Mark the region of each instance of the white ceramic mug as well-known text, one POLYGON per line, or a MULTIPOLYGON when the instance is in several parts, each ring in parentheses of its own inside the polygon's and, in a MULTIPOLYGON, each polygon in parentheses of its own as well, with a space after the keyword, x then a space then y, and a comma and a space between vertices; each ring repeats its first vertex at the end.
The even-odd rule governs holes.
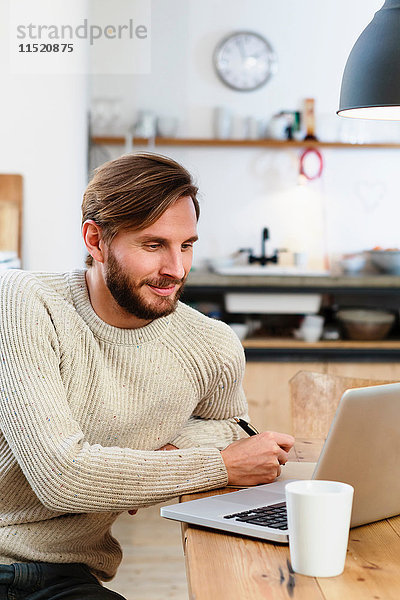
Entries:
POLYGON ((170 116, 162 116, 157 118, 157 130, 158 134, 162 137, 170 137, 172 138, 176 136, 177 131, 179 123, 178 119, 174 117, 170 116))
POLYGON ((292 567, 295 572, 300 574, 317 577, 330 577, 339 575, 343 572, 347 549, 354 487, 344 483, 332 481, 307 480, 289 482, 286 486, 286 498, 288 518, 289 542, 292 567))
POLYGON ((145 110, 139 110, 138 113, 137 120, 134 127, 134 135, 137 137, 150 138, 155 136, 156 130, 156 118, 155 114, 151 111, 145 110))
POLYGON ((294 265, 300 268, 306 268, 308 263, 308 254, 305 252, 295 252, 293 256, 294 261, 294 265))
POLYGON ((303 320, 299 329, 297 337, 307 342, 315 342, 319 340, 322 334, 323 330, 324 321, 324 317, 317 315, 306 315, 303 320))
POLYGON ((322 333, 322 327, 316 326, 317 327, 311 326, 303 328, 302 327, 299 331, 299 338, 304 341, 308 343, 315 343, 320 340, 322 333))
POLYGON ((301 324, 301 329, 304 329, 308 327, 322 327, 324 323, 324 317, 320 315, 310 314, 304 316, 304 318, 301 324))
POLYGON ((229 139, 232 134, 232 114, 229 108, 223 107, 216 107, 214 110, 214 134, 217 139, 229 139))

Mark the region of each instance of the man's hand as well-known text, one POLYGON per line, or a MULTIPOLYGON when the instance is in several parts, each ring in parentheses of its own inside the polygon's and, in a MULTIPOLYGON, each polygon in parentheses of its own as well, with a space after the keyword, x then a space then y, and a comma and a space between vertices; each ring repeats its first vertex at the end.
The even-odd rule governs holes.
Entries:
POLYGON ((291 435, 267 431, 254 436, 236 441, 227 446, 221 453, 223 459, 228 473, 228 485, 254 485, 272 482, 277 477, 280 475, 281 470, 280 466, 286 463, 288 458, 288 454, 294 443, 294 439, 291 435))

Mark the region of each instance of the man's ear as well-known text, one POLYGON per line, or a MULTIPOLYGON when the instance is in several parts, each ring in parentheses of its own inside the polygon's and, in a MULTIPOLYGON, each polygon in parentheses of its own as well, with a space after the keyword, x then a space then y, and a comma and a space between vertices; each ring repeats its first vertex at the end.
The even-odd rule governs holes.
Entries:
POLYGON ((89 254, 90 254, 95 261, 102 263, 104 263, 105 259, 105 246, 104 242, 102 238, 102 231, 101 227, 92 220, 90 219, 84 222, 82 229, 82 233, 84 242, 89 254))

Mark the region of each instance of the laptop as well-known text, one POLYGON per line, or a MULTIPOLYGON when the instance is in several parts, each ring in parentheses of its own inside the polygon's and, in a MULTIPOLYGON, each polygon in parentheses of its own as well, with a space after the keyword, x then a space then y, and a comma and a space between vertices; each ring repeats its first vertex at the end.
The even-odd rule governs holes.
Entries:
POLYGON ((351 522, 352 527, 380 520, 400 513, 400 383, 395 383, 347 390, 342 396, 317 463, 288 463, 282 467, 282 475, 273 483, 260 485, 229 493, 161 507, 161 517, 276 542, 288 543, 285 497, 285 487, 289 480, 304 479, 334 480, 351 484, 355 489, 351 522))

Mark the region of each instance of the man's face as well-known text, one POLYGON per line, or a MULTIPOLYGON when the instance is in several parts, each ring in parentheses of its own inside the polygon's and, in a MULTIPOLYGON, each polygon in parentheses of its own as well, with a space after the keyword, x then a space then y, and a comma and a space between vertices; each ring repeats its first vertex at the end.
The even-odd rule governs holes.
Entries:
POLYGON ((169 314, 174 311, 178 300, 183 290, 183 286, 191 267, 193 254, 193 244, 197 238, 197 223, 193 200, 189 197, 183 197, 178 200, 152 225, 140 231, 120 231, 109 246, 105 266, 105 283, 118 305, 127 313, 143 320, 152 320, 169 314))

